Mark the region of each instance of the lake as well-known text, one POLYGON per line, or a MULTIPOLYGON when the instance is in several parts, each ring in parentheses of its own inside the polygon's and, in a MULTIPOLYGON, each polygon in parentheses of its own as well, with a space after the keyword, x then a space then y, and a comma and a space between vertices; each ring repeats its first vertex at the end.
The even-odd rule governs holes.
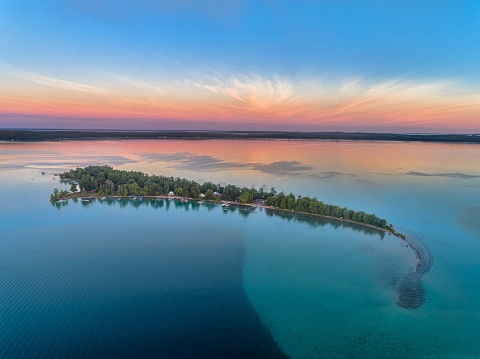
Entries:
POLYGON ((0 358, 64 357, 87 358, 160 357, 257 358, 469 358, 480 357, 480 258, 480 145, 453 144, 326 141, 122 140, 13 143, 0 143, 0 358), (84 202, 71 200, 61 207, 50 204, 49 197, 54 188, 66 188, 53 173, 91 164, 109 164, 117 168, 213 182, 260 187, 318 198, 322 201, 377 214, 423 245, 431 258, 428 270, 418 272, 416 253, 398 237, 340 222, 272 210, 232 207, 225 211, 217 204, 146 199, 142 201, 114 200, 84 202))

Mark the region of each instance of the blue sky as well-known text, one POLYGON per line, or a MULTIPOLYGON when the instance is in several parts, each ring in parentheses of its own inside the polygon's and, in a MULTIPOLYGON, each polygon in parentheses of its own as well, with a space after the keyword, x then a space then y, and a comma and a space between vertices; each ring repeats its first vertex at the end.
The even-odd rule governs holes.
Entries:
MULTIPOLYGON (((306 80, 318 81, 323 93, 328 86, 338 87, 354 79, 363 83, 364 92, 380 84, 394 82, 409 85, 449 83, 435 91, 448 97, 452 91, 459 97, 462 93, 475 102, 480 88, 480 1, 261 1, 219 0, 203 1, 181 0, 173 2, 148 0, 139 1, 79 0, 10 1, 0 2, 0 61, 9 83, 33 92, 28 85, 12 78, 12 72, 38 75, 61 81, 68 81, 115 90, 116 85, 108 74, 146 83, 154 87, 169 83, 169 97, 182 90, 174 84, 184 84, 186 79, 198 84, 205 75, 232 81, 232 74, 246 82, 258 77, 272 83, 279 79, 292 83, 295 98, 312 97, 315 93, 315 84, 310 84, 311 96, 296 91, 306 80)), ((213 119, 224 122, 231 119, 242 120, 243 112, 213 119)), ((0 112, 21 114, 21 100, 13 112, 8 106, 0 107, 0 112)), ((45 97, 55 99, 55 90, 45 89, 45 97)), ((463 104, 475 113, 474 102, 463 104)), ((48 111, 39 108, 38 115, 49 115, 48 111)), ((195 120, 186 113, 178 119, 195 120)), ((202 99, 203 94, 195 93, 193 97, 202 99)), ((66 116, 76 116, 66 110, 66 116)), ((163 118, 159 113, 159 128, 163 118)), ((181 105, 176 97, 176 107, 181 105)), ((32 116, 32 110, 24 115, 32 116)), ((453 106, 459 106, 456 99, 453 106)))

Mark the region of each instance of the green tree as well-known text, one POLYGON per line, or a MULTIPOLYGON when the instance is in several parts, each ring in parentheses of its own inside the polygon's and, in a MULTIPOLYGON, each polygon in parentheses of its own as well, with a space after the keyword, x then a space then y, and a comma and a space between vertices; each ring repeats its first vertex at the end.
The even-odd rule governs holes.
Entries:
POLYGON ((129 195, 140 195, 142 190, 139 185, 135 182, 133 183, 128 185, 128 189, 129 195))
POLYGON ((70 188, 70 191, 74 193, 76 193, 78 191, 77 184, 75 183, 73 183, 70 188))
POLYGON ((55 188, 53 193, 51 194, 50 199, 51 202, 55 202, 59 200, 60 196, 59 190, 56 188, 55 188))
POLYGON ((200 194, 200 189, 198 185, 199 184, 195 184, 191 189, 190 193, 191 193, 192 198, 198 198, 200 194))
POLYGON ((80 184, 86 191, 90 191, 94 189, 95 189, 94 182, 93 184, 92 178, 90 175, 84 174, 81 179, 80 184))
POLYGON ((239 197, 239 201, 244 204, 249 203, 253 201, 253 196, 251 192, 248 188, 243 188, 239 197))
POLYGON ((205 198, 208 200, 212 200, 213 198, 213 191, 210 189, 208 189, 205 195, 205 198))

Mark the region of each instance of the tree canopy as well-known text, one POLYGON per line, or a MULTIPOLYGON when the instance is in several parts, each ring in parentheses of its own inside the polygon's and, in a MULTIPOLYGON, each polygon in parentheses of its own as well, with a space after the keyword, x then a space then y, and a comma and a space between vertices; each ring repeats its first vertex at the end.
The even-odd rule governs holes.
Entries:
MULTIPOLYGON (((332 217, 369 225, 388 230, 395 233, 391 224, 387 226, 387 221, 372 214, 324 203, 316 198, 297 196, 293 194, 278 193, 273 186, 269 193, 264 190, 265 185, 258 192, 255 188, 241 187, 230 184, 222 185, 207 181, 202 184, 195 181, 177 177, 156 175, 150 175, 137 171, 116 170, 110 166, 90 166, 68 171, 60 175, 61 179, 79 182, 81 193, 91 192, 95 191, 98 195, 136 196, 141 195, 145 196, 168 195, 170 191, 179 196, 198 198, 202 192, 207 200, 216 199, 215 192, 219 193, 220 199, 230 201, 240 202, 245 204, 261 200, 268 206, 272 206, 279 209, 332 217)), ((57 189, 51 197, 51 201, 55 201, 66 197, 66 190, 60 194, 57 189)), ((74 186, 70 189, 74 192, 74 186)))

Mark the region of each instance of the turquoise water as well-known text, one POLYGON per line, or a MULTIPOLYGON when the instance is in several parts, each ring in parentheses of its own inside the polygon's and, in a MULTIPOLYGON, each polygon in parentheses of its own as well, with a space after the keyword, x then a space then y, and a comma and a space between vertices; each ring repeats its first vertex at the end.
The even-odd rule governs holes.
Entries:
POLYGON ((386 358, 480 358, 480 302, 479 275, 480 231, 478 217, 480 205, 480 146, 456 145, 265 141, 107 141, 103 142, 65 142, 33 144, 0 144, 0 354, 1 358, 62 357, 199 357, 386 358), (117 167, 192 178, 260 186, 264 184, 299 194, 308 194, 333 203, 376 213, 418 237, 428 248, 434 259, 432 268, 417 281, 415 253, 397 238, 353 226, 293 214, 235 208, 225 211, 216 205, 162 201, 112 201, 72 202, 56 208, 47 201, 52 189, 63 187, 49 172, 92 163, 110 163, 117 167), (422 289, 420 305, 411 309, 401 305, 401 295, 418 295, 408 283, 422 289))

